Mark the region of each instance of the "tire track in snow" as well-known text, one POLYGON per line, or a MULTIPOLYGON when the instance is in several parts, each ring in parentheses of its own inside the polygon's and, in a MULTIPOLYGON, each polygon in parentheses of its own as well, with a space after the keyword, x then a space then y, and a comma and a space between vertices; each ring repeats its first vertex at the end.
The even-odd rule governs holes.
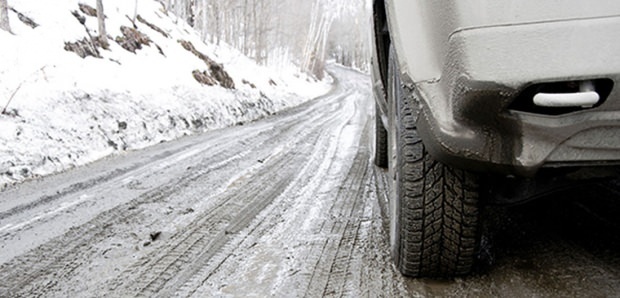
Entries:
POLYGON ((321 141, 314 146, 312 153, 302 169, 298 173, 296 177, 281 194, 273 194, 278 197, 273 204, 253 220, 253 224, 237 239, 220 252, 215 258, 215 265, 211 264, 203 268, 198 275, 184 285, 174 296, 188 296, 192 294, 198 297, 206 295, 213 295, 213 289, 197 289, 202 285, 209 283, 214 275, 227 276, 233 273, 239 265, 235 259, 230 257, 236 251, 243 250, 244 246, 252 248, 254 239, 262 237, 271 232, 275 225, 281 223, 283 213, 300 199, 310 199, 308 195, 314 193, 325 179, 325 172, 332 166, 334 158, 339 148, 337 141, 342 133, 342 129, 354 114, 355 110, 345 105, 344 109, 350 111, 350 115, 345 115, 335 118, 332 122, 339 125, 330 124, 322 132, 321 141), (329 132, 334 130, 339 133, 331 134, 329 132))
MULTIPOLYGON (((138 209, 140 205, 163 201, 204 176, 225 167, 231 167, 231 159, 238 159, 253 151, 261 152, 266 151, 257 149, 262 146, 269 148, 268 142, 272 139, 274 132, 259 131, 259 134, 250 134, 250 138, 245 142, 253 146, 248 148, 243 148, 242 152, 230 150, 237 142, 227 143, 223 141, 224 146, 218 146, 223 156, 218 155, 211 159, 204 160, 195 167, 203 170, 191 172, 184 176, 177 179, 173 179, 167 183, 143 194, 129 203, 120 206, 102 214, 86 224, 72 229, 65 235, 11 262, 1 266, 0 279, 5 281, 0 287, 11 293, 25 293, 34 294, 39 292, 43 294, 56 286, 58 277, 65 279, 71 278, 73 270, 83 264, 74 257, 84 254, 83 249, 96 242, 109 236, 106 227, 123 223, 127 218, 140 222, 142 210, 138 209), (222 159, 228 162, 217 163, 212 161, 222 159), (258 143, 254 139, 258 136, 263 136, 258 143), (3 268, 12 268, 17 269, 12 272, 3 268), (55 258, 44 258, 48 255, 55 255, 55 258), (48 276, 57 276, 52 279, 48 276), (50 282, 40 282, 47 280, 50 282)), ((304 135, 300 133, 305 129, 295 126, 284 126, 282 131, 291 136, 302 139, 304 135)), ((312 115, 311 121, 317 120, 318 115, 312 115)), ((234 138, 226 138, 226 141, 232 141, 234 138)), ((157 169, 163 168, 158 164, 157 169)))
POLYGON ((405 295, 404 281, 391 267, 378 204, 370 186, 374 177, 373 167, 369 162, 369 126, 365 120, 359 120, 363 105, 351 106, 348 110, 356 111, 356 118, 345 119, 332 137, 331 149, 326 149, 321 165, 309 165, 309 170, 315 173, 306 181, 300 181, 301 185, 288 190, 255 220, 256 226, 246 230, 242 240, 236 242, 222 251, 223 264, 214 271, 209 269, 209 274, 200 274, 198 279, 187 284, 173 296, 184 297, 191 293, 194 297, 215 296, 225 296, 231 293, 259 293, 266 296, 354 296, 389 297, 405 295), (316 212, 305 208, 308 201, 315 202, 316 212), (352 134, 361 138, 346 139, 352 134), (375 265, 369 268, 364 262, 375 265), (354 126, 355 130, 345 129, 354 126))
POLYGON ((297 135, 297 141, 291 146, 291 150, 271 160, 262 161, 265 166, 252 176, 262 179, 248 181, 224 193, 225 198, 217 209, 211 210, 200 219, 189 225, 190 229, 183 232, 187 237, 160 251, 159 257, 147 256, 145 262, 138 262, 138 266, 122 274, 112 285, 121 284, 123 280, 130 280, 135 281, 134 277, 140 277, 138 284, 131 282, 125 287, 111 289, 113 293, 121 295, 129 295, 152 296, 159 293, 164 297, 168 291, 172 291, 183 284, 200 270, 200 265, 204 265, 230 241, 234 238, 234 234, 246 226, 253 217, 268 205, 295 177, 299 165, 305 163, 306 153, 311 152, 322 135, 322 131, 326 130, 337 117, 324 118, 322 123, 314 123, 313 127, 304 129, 305 134, 297 135), (137 294, 131 291, 138 288, 137 294), (183 266, 190 263, 193 266, 183 266))
POLYGON ((386 242, 376 196, 370 186, 375 178, 370 158, 369 94, 358 91, 368 89, 367 82, 354 72, 339 70, 338 76, 345 78, 331 94, 300 107, 248 125, 209 134, 161 151, 153 150, 148 157, 125 163, 123 172, 108 171, 109 179, 84 178, 92 183, 70 187, 51 200, 29 199, 30 206, 24 205, 6 213, 8 220, 14 216, 24 218, 57 202, 68 203, 68 207, 47 218, 34 221, 12 231, 8 237, 18 237, 33 228, 79 213, 98 201, 119 199, 118 204, 0 266, 0 296, 68 297, 84 295, 95 296, 189 296, 257 294, 261 296, 404 296, 402 279, 397 279, 386 255, 386 242), (86 193, 95 193, 94 198, 70 205, 86 193))

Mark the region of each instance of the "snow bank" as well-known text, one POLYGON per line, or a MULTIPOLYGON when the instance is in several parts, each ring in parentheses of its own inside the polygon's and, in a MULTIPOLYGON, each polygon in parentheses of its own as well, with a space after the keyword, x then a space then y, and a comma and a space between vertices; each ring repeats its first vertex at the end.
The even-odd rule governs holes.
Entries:
MULTIPOLYGON (((328 91, 328 82, 314 82, 292 68, 278 71, 260 66, 226 45, 216 46, 202 43, 197 33, 189 26, 162 12, 160 4, 155 1, 139 1, 138 14, 167 33, 167 37, 136 20, 137 29, 148 36, 153 43, 134 53, 127 51, 110 39, 110 50, 100 50, 102 58, 87 57, 83 59, 74 53, 64 50, 65 42, 75 42, 88 36, 86 29, 70 12, 79 11, 78 2, 95 7, 95 0, 61 0, 51 1, 21 0, 8 2, 13 8, 34 20, 39 26, 33 29, 20 22, 16 14, 9 12, 13 34, 0 31, 0 110, 8 104, 7 113, 0 115, 0 189, 9 184, 79 166, 118 152, 137 149, 183 136, 254 120, 308 100, 328 91), (235 82, 235 90, 200 85, 192 75, 193 70, 207 70, 205 63, 179 45, 178 40, 190 40, 198 50, 224 66, 235 82)), ((133 27, 130 18, 134 11, 134 1, 104 1, 108 36, 115 38, 121 35, 120 26, 133 27)), ((97 33, 96 18, 87 16, 85 24, 94 37, 97 33)))

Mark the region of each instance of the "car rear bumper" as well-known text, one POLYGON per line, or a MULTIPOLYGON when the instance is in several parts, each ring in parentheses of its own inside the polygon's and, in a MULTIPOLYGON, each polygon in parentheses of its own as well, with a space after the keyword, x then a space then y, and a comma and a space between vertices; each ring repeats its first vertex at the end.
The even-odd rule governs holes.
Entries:
POLYGON ((603 104, 595 107, 558 115, 525 110, 512 109, 515 100, 523 100, 518 96, 530 85, 551 82, 577 81, 607 78, 616 87, 620 81, 620 42, 617 33, 620 29, 620 17, 602 17, 460 29, 450 34, 447 57, 439 80, 416 82, 415 97, 421 99, 422 109, 418 128, 429 151, 436 159, 461 167, 530 175, 542 167, 553 167, 570 165, 617 164, 620 160, 620 88, 613 88, 603 104))

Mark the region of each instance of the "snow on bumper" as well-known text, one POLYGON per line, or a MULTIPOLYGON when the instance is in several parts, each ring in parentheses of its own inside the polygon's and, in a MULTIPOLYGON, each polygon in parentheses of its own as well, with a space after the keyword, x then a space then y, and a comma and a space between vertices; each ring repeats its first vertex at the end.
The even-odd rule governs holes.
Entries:
POLYGON ((620 81, 620 59, 615 58, 620 51, 620 41, 617 37, 617 32, 620 27, 620 17, 596 18, 473 28, 457 30, 450 36, 448 56, 439 81, 419 82, 415 91, 418 98, 422 98, 424 108, 419 121, 419 130, 429 150, 437 159, 459 166, 528 175, 536 172, 540 167, 579 164, 617 163, 620 159, 620 100, 620 92, 615 87, 604 104, 595 108, 557 116, 544 115, 509 110, 509 105, 524 88, 534 83, 603 78, 611 79, 617 86, 620 81), (609 141, 599 141, 602 137, 609 141))

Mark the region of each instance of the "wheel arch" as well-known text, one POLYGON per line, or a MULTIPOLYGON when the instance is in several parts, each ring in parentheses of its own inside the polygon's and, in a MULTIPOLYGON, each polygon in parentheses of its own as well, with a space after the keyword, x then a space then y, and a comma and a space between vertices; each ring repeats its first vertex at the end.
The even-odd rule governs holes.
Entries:
POLYGON ((373 3, 373 38, 374 36, 373 43, 377 70, 384 88, 387 85, 387 77, 388 61, 389 49, 391 42, 391 38, 389 30, 386 12, 385 0, 375 0, 373 3))

